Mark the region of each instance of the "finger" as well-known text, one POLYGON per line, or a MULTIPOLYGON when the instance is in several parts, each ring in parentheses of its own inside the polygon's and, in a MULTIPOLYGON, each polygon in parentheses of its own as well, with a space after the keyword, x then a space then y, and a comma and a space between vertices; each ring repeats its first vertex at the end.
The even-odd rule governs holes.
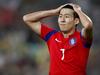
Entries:
POLYGON ((72 4, 73 3, 68 3, 61 6, 64 7, 64 6, 72 4))
POLYGON ((61 9, 67 5, 69 4, 65 4, 63 5, 62 5, 58 8, 61 9))
POLYGON ((71 3, 68 5, 73 6, 75 5, 71 3))
POLYGON ((61 6, 63 7, 67 5, 69 4, 65 4, 63 5, 61 6))

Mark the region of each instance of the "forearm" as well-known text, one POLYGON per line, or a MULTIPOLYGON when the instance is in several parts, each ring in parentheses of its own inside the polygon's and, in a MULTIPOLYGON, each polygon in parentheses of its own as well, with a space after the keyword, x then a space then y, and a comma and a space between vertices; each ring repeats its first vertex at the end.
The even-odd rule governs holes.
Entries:
POLYGON ((80 18, 80 20, 84 28, 82 30, 82 34, 84 38, 89 42, 87 43, 91 43, 93 34, 92 31, 92 27, 93 23, 92 25, 92 20, 84 13, 80 10, 77 12, 80 18))
POLYGON ((91 28, 92 26, 92 21, 85 13, 80 10, 77 10, 77 12, 79 16, 80 20, 82 24, 85 28, 91 28))
POLYGON ((40 11, 28 14, 23 16, 24 21, 29 21, 33 22, 38 21, 46 17, 53 16, 53 15, 57 15, 58 13, 57 14, 56 10, 52 9, 53 10, 41 11, 40 11))

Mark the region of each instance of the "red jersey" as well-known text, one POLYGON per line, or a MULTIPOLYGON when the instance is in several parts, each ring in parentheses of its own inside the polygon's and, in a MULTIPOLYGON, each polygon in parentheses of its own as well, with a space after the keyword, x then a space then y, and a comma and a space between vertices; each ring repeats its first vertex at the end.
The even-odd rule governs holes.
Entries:
POLYGON ((46 42, 48 46, 50 55, 50 68, 49 75, 86 75, 86 69, 87 61, 89 54, 90 44, 87 43, 81 35, 82 34, 78 31, 75 31, 74 34, 70 35, 68 38, 64 38, 61 32, 58 31, 48 27, 44 25, 42 25, 41 28, 41 34, 42 40, 43 38, 46 42))

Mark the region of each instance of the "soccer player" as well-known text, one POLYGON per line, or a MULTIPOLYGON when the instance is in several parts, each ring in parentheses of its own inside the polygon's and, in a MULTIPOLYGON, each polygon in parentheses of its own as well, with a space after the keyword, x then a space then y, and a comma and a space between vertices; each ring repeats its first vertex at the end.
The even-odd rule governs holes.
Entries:
POLYGON ((47 44, 49 49, 50 57, 50 68, 49 75, 86 75, 86 70, 87 62, 91 45, 92 41, 92 34, 93 24, 90 18, 82 11, 80 6, 75 4, 69 3, 67 4, 65 4, 55 9, 43 11, 34 12, 23 16, 23 19, 30 28, 35 32, 40 35, 40 36, 47 44), (59 15, 58 20, 58 24, 60 28, 60 30, 59 31, 55 29, 48 27, 40 21, 44 18, 52 16, 56 16, 54 15, 59 15), (82 30, 81 31, 77 30, 77 26, 79 23, 80 22, 81 22, 83 26, 82 30))

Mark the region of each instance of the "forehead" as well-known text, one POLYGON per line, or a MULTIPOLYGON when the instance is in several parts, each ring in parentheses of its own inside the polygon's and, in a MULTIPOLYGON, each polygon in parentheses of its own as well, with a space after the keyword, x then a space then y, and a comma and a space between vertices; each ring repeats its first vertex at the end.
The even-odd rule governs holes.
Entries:
POLYGON ((73 14, 74 12, 74 10, 67 8, 63 8, 62 10, 61 8, 60 14, 73 14))

